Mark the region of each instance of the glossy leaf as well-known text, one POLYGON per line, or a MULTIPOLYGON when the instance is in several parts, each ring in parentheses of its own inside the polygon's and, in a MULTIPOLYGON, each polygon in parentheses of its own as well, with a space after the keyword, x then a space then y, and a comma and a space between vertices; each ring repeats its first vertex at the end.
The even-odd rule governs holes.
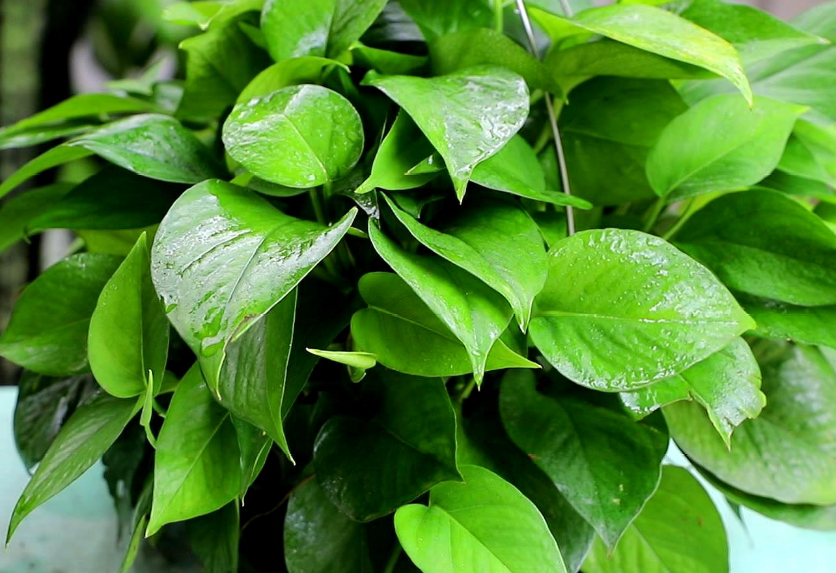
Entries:
POLYGON ((621 394, 622 402, 637 415, 644 416, 667 404, 682 400, 694 400, 705 408, 714 427, 728 446, 735 428, 747 420, 758 416, 767 402, 760 390, 761 380, 760 368, 747 343, 741 339, 737 339, 728 346, 679 374, 634 391, 621 394))
POLYGON ((808 307, 798 306, 762 299, 743 298, 742 303, 746 311, 758 323, 754 334, 766 338, 790 340, 806 344, 821 345, 836 349, 836 333, 832 327, 836 320, 836 305, 808 307))
POLYGON ((467 272, 436 256, 416 255, 405 251, 383 233, 374 223, 369 223, 369 233, 373 246, 378 253, 415 292, 418 296, 457 338, 464 346, 468 353, 476 381, 481 383, 486 367, 489 352, 510 321, 512 313, 511 309, 498 293, 467 272))
POLYGON ((414 73, 421 70, 426 66, 428 58, 424 56, 420 56, 391 51, 355 43, 351 48, 351 54, 356 65, 365 68, 375 70, 380 73, 393 75, 414 73))
POLYGON ((701 67, 725 77, 735 85, 748 102, 752 103, 752 93, 738 54, 735 48, 718 36, 670 12, 651 6, 617 4, 583 11, 570 20, 535 8, 531 10, 533 16, 549 33, 553 29, 575 28, 603 36, 655 54, 701 67))
POLYGON ((431 489, 429 506, 415 504, 402 507, 396 513, 395 526, 398 537, 407 554, 423 573, 475 573, 481 571, 506 571, 510 573, 567 573, 557 546, 537 508, 513 486, 486 469, 476 466, 464 466, 462 470, 465 483, 446 482, 431 489))
POLYGON ((362 83, 378 88, 408 113, 443 158, 453 181, 459 201, 463 199, 467 183, 477 165, 500 150, 522 126, 528 113, 528 91, 523 78, 508 70, 487 66, 480 66, 429 79, 404 76, 385 76, 369 73, 362 83))
POLYGON ((766 396, 767 405, 759 417, 740 426, 732 437, 730 451, 717 434, 709 431, 710 423, 705 412, 695 405, 686 403, 671 404, 663 410, 673 437, 684 453, 725 482, 746 492, 788 503, 835 504, 836 499, 836 421, 833 414, 836 397, 836 373, 833 366, 816 347, 789 347, 784 354, 766 363, 762 362, 763 380, 762 390, 766 396))
POLYGON ((550 252, 550 274, 545 288, 535 301, 535 311, 530 333, 533 341, 550 363, 571 380, 594 389, 609 391, 631 390, 658 381, 683 371, 721 349, 754 324, 720 282, 706 269, 661 239, 637 231, 606 229, 579 233, 555 245, 550 252))
POLYGON ((535 377, 526 371, 505 376, 499 401, 503 423, 510 437, 554 482, 558 490, 595 529, 608 547, 613 549, 621 536, 655 490, 660 478, 661 464, 668 445, 668 437, 656 429, 630 420, 627 416, 570 398, 556 399, 537 392, 535 377))
POLYGON ((120 258, 110 255, 87 253, 72 256, 51 267, 30 284, 18 300, 7 327, 0 338, 0 355, 7 359, 35 372, 55 376, 61 376, 82 373, 88 370, 87 347, 87 335, 91 317, 100 293, 120 263, 120 258))
POLYGON ((229 154, 254 174, 268 181, 291 187, 307 188, 329 183, 346 175, 357 162, 363 149, 363 130, 359 114, 344 97, 326 88, 313 85, 288 87, 237 105, 224 123, 223 140, 229 154))
POLYGON ((66 144, 62 144, 47 151, 26 163, 0 184, 0 199, 23 183, 39 174, 69 162, 89 156, 91 152, 84 148, 78 147, 71 147, 66 144))
POLYGON ((15 196, 4 202, 0 208, 0 254, 32 232, 27 228, 32 220, 37 218, 43 213, 49 211, 51 207, 72 190, 74 186, 70 183, 57 183, 37 188, 15 196))
POLYGON ((745 103, 733 95, 720 95, 701 102, 670 122, 662 132, 647 159, 647 176, 654 191, 660 196, 675 200, 707 192, 739 189, 756 183, 767 176, 778 164, 797 117, 805 110, 801 107, 761 97, 757 98, 753 109, 748 110, 745 103), (691 133, 695 136, 683 138, 682 133, 691 133))
POLYGON ((814 306, 836 303, 836 235, 814 214, 795 201, 779 193, 764 190, 726 195, 713 201, 689 220, 677 236, 677 246, 705 264, 727 285, 732 289, 793 304, 814 306))
POLYGON ((359 382, 365 377, 366 371, 377 365, 377 355, 368 352, 356 351, 333 351, 313 349, 308 348, 307 351, 316 356, 347 366, 348 373, 352 382, 359 382))
POLYGON ((79 477, 97 461, 116 440, 130 420, 137 412, 140 405, 132 400, 121 400, 109 396, 101 395, 76 410, 58 434, 16 504, 8 529, 7 544, 22 520, 35 509, 64 489, 79 477))
POLYGON ((385 5, 387 0, 373 0, 359 2, 355 0, 312 0, 301 12, 295 3, 282 0, 267 0, 262 13, 261 25, 270 53, 276 61, 299 56, 338 56, 362 35, 372 24, 385 5))
POLYGON ((166 21, 182 25, 195 25, 205 30, 215 25, 222 24, 235 17, 247 12, 261 10, 265 0, 198 0, 190 2, 176 2, 169 5, 165 8, 162 17, 166 21))
POLYGON ((262 430, 247 422, 233 415, 231 420, 236 432, 240 453, 241 479, 241 490, 239 496, 244 504, 246 493, 262 471, 274 443, 271 437, 262 430))
POLYGON ((794 126, 793 133, 788 141, 779 165, 778 169, 794 175, 820 181, 833 187, 836 183, 836 127, 819 125, 803 119, 799 119, 794 126))
POLYGON ((216 389, 225 347, 286 296, 339 242, 354 219, 354 210, 330 228, 285 215, 255 193, 221 181, 207 181, 188 190, 176 202, 160 226, 152 250, 152 278, 158 293, 163 300, 170 320, 183 338, 201 359, 210 387, 216 389))
POLYGON ((268 67, 256 75, 240 92, 234 101, 239 104, 254 98, 264 96, 283 88, 294 85, 312 83, 317 83, 325 70, 330 66, 340 66, 347 69, 345 65, 338 61, 317 56, 303 56, 280 61, 268 67))
POLYGON ((639 570, 648 572, 685 571, 696 573, 729 573, 729 552, 723 523, 717 510, 705 490, 686 469, 665 465, 659 488, 627 531, 613 554, 598 540, 583 567, 584 572, 595 573, 626 573, 639 570))
POLYGON ((475 29, 490 26, 492 19, 491 9, 488 3, 482 0, 461 0, 451 3, 446 0, 401 0, 399 3, 402 8, 418 26, 427 42, 431 42, 437 38, 459 31, 475 29))
POLYGON ((390 372, 374 371, 363 384, 363 389, 378 409, 371 420, 345 416, 333 417, 324 425, 317 438, 314 450, 314 461, 318 482, 330 500, 345 514, 357 521, 367 521, 388 514, 422 494, 439 482, 460 479, 456 463, 455 416, 442 380, 407 376, 390 372))
POLYGON ((154 387, 156 380, 155 394, 164 376, 168 352, 169 334, 169 324, 151 281, 149 247, 144 232, 131 251, 104 287, 91 317, 88 338, 88 356, 91 369, 98 382, 109 393, 122 399, 142 395, 148 386, 154 387))
POLYGON ((226 573, 238 571, 240 512, 238 503, 234 501, 214 512, 187 522, 187 532, 191 547, 200 560, 206 573, 226 573))
POLYGON ((198 368, 195 364, 182 379, 173 397, 164 423, 157 440, 154 468, 154 487, 152 507, 146 537, 153 535, 164 525, 208 514, 219 509, 237 497, 241 486, 241 472, 239 466, 239 452, 235 429, 232 424, 229 412, 215 401, 198 368))
POLYGON ((457 216, 446 221, 440 229, 433 229, 422 224, 400 209, 387 197, 387 202, 397 218, 419 242, 438 255, 480 279, 503 296, 512 307, 523 330, 527 327, 534 298, 542 289, 546 280, 548 263, 542 239, 535 223, 525 211, 511 203, 495 201, 483 201, 462 209, 457 216))
POLYGON ((218 392, 220 403, 232 413, 267 433, 286 454, 290 454, 282 423, 282 403, 295 322, 296 290, 286 296, 261 319, 234 341, 227 346, 226 353, 218 378, 218 392))
MULTIPOLYGON (((466 349, 450 330, 400 277, 392 273, 372 273, 362 276, 358 290, 369 307, 356 313, 351 321, 351 334, 357 348, 374 353, 381 364, 399 372, 429 377, 461 375, 472 372, 472 364, 466 349)), ((537 368, 538 365, 515 353, 499 338, 491 349, 486 366, 487 371, 506 368, 537 368)))
POLYGON ((618 205, 654 196, 645 172, 645 165, 651 149, 667 125, 686 108, 680 97, 668 82, 613 78, 596 78, 582 84, 573 91, 571 101, 560 114, 560 126, 572 190, 576 194, 598 205, 618 205), (602 163, 608 165, 606 169, 601 168, 602 163), (612 98, 614 92, 618 97, 612 98))

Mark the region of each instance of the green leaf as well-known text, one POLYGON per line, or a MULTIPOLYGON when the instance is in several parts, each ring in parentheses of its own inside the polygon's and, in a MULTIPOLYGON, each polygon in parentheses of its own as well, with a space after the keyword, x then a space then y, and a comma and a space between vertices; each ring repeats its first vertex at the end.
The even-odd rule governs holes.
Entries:
POLYGON ((666 406, 663 410, 673 438, 686 455, 727 483, 751 494, 772 498, 785 503, 809 503, 823 505, 836 503, 836 400, 836 371, 822 351, 814 347, 790 347, 778 358, 762 363, 763 379, 762 389, 768 404, 759 417, 740 426, 732 437, 730 451, 717 433, 712 432, 707 414, 696 405, 680 402, 666 406))
POLYGON ((252 173, 268 181, 291 187, 306 188, 329 183, 346 175, 358 161, 363 148, 364 136, 360 116, 348 100, 339 94, 321 86, 305 85, 288 87, 237 105, 224 123, 223 140, 229 154, 252 173))
POLYGON ((105 230, 137 229, 149 226, 160 222, 173 202, 181 192, 182 186, 175 184, 163 183, 139 176, 116 166, 108 166, 77 185, 52 205, 42 208, 42 212, 29 221, 26 231, 32 233, 54 228, 86 230, 100 229, 105 230))
POLYGON ((746 297, 739 297, 744 308, 757 324, 754 334, 761 337, 766 338, 786 340, 787 339, 806 344, 822 345, 836 349, 836 333, 832 327, 836 322, 836 305, 808 307, 790 305, 776 301, 746 297))
POLYGON ((439 257, 413 254, 402 249, 384 234, 375 223, 370 221, 369 233, 373 246, 378 253, 414 291, 464 346, 467 351, 477 383, 481 383, 485 370, 489 352, 510 321, 512 310, 499 294, 474 276, 439 257))
POLYGON ((342 513, 333 505, 315 480, 311 479, 294 490, 289 499, 287 513, 285 517, 283 534, 285 561, 289 573, 331 573, 335 564, 339 564, 340 570, 346 573, 360 573, 373 570, 369 553, 366 526, 354 521, 342 513))
MULTIPOLYGON (((48 132, 68 122, 86 119, 96 121, 105 116, 132 113, 152 112, 156 110, 156 106, 149 102, 134 98, 117 96, 110 94, 100 93, 98 94, 82 94, 71 97, 58 104, 9 126, 0 129, 0 149, 20 146, 21 140, 25 138, 23 145, 27 145, 41 132, 48 132)), ((47 140, 38 138, 37 142, 42 142, 47 140)))
POLYGON ((187 521, 187 533, 191 547, 202 563, 204 573, 229 573, 238 571, 240 513, 238 501, 232 501, 216 512, 187 521))
POLYGON ((274 443, 271 437, 262 430, 236 416, 231 416, 231 420, 235 429, 240 452, 241 480, 241 489, 239 496, 243 504, 247 491, 262 471, 274 443))
POLYGON ((500 399, 500 409, 503 423, 510 437, 551 479, 559 491, 592 526, 610 549, 614 548, 627 527, 639 513, 658 485, 662 460, 668 448, 668 437, 654 428, 633 421, 627 416, 571 398, 555 399, 536 391, 536 380, 530 372, 518 372, 504 377, 500 399))
POLYGON ((134 116, 108 124, 97 130, 77 138, 67 143, 71 148, 80 147, 98 155, 108 161, 144 177, 162 181, 192 184, 223 174, 210 151, 194 135, 176 120, 165 115, 147 114, 134 116))
POLYGON ((409 114, 443 158, 453 181, 459 201, 463 199, 467 183, 477 165, 500 150, 522 126, 528 114, 528 90, 522 77, 506 69, 488 66, 480 66, 433 78, 423 78, 404 76, 381 76, 373 72, 366 75, 362 84, 377 87, 409 114))
POLYGON ((754 108, 750 110, 734 95, 720 95, 701 102, 670 122, 662 132, 647 159, 647 176, 655 193, 672 201, 707 192, 739 189, 756 183, 773 171, 778 164, 797 117, 805 110, 801 107, 761 97, 756 98, 754 108), (693 134, 687 138, 682 134, 693 134))
POLYGON ((730 502, 739 504, 774 520, 778 520, 800 528, 824 531, 836 531, 836 505, 790 504, 785 504, 772 499, 749 494, 722 482, 705 469, 697 467, 701 474, 712 486, 720 491, 730 502))
POLYGON ((401 507, 395 515, 395 526, 398 537, 407 554, 423 573, 474 573, 484 571, 506 571, 510 573, 567 573, 557 546, 542 516, 533 503, 524 497, 515 487, 489 471, 477 466, 463 466, 464 483, 449 482, 438 485, 431 490, 429 507, 415 504, 401 507))
POLYGON ((720 516, 711 499, 696 479, 683 468, 665 465, 659 488, 624 535, 617 549, 612 553, 597 539, 583 567, 584 573, 632 573, 638 571, 661 571, 699 573, 729 573, 729 553, 725 530, 720 516))
POLYGON ((543 62, 547 70, 557 78, 584 78, 594 76, 610 76, 655 79, 672 79, 711 78, 716 76, 703 68, 668 58, 616 41, 604 38, 596 41, 579 44, 563 49, 550 51, 543 62))
POLYGON ((399 5, 418 26, 427 42, 431 43, 437 38, 460 31, 476 29, 491 26, 493 15, 489 3, 483 0, 459 0, 452 2, 445 0, 400 0, 399 5))
POLYGON ((167 6, 162 15, 163 20, 182 25, 195 25, 204 30, 213 26, 221 24, 245 12, 261 10, 265 0, 198 0, 191 2, 176 2, 167 6))
POLYGON ((387 0, 369 0, 361 2, 354 0, 311 0, 302 11, 295 3, 278 0, 269 0, 265 5, 262 14, 261 25, 271 55, 277 61, 300 56, 320 56, 335 57, 348 49, 351 44, 358 40, 372 24, 385 6, 387 0))
POLYGON ((209 31, 184 40, 179 47, 187 54, 186 75, 183 96, 177 111, 178 117, 191 118, 216 118, 237 101, 239 94, 257 74, 271 63, 269 57, 252 42, 236 22, 230 22, 222 27, 214 27, 209 31))
POLYGON ((379 370, 371 373, 363 384, 364 396, 379 408, 370 420, 346 416, 332 417, 321 429, 314 448, 314 462, 318 481, 327 496, 344 514, 357 521, 368 521, 388 514, 417 497, 442 481, 461 479, 456 464, 456 432, 455 417, 445 386, 440 379, 415 377, 379 370))
POLYGON ((536 300, 530 335, 546 359, 564 375, 578 384, 604 391, 630 390, 653 383, 683 371, 723 348, 754 324, 722 284, 706 269, 660 238, 631 230, 606 229, 580 232, 555 245, 550 252, 550 274, 545 288, 536 300))
POLYGON ((542 290, 547 277, 548 263, 543 243, 536 224, 523 209, 509 202, 486 200, 471 204, 446 221, 440 229, 433 229, 422 224, 400 209, 386 196, 387 202, 397 218, 419 242, 438 255, 480 279, 503 296, 512 307, 522 330, 527 329, 534 298, 542 290))
POLYGON ((308 348, 307 351, 316 356, 347 366, 349 375, 352 382, 359 382, 366 376, 366 371, 377 365, 377 355, 368 352, 356 351, 333 351, 313 349, 308 348))
POLYGON ((764 190, 729 194, 714 200, 690 218, 677 236, 677 246, 705 264, 730 288, 753 295, 805 306, 836 304, 836 236, 818 217, 796 201, 777 192, 764 190))
POLYGON ((406 175, 412 167, 432 153, 433 148, 407 113, 400 111, 388 132, 376 152, 369 177, 356 189, 354 193, 365 193, 377 188, 392 190, 402 190, 420 187, 436 177, 436 173, 416 175, 406 175))
POLYGON ((85 375, 62 378, 50 377, 24 370, 18 383, 18 391, 14 414, 13 432, 17 451, 27 470, 31 470, 43 457, 63 425, 90 392, 95 388, 95 384, 89 376, 85 375))
POLYGON ((281 61, 268 67, 256 75, 240 92, 234 102, 239 103, 246 102, 253 98, 265 96, 277 90, 293 85, 313 83, 317 83, 325 70, 330 66, 338 66, 348 70, 346 65, 338 61, 317 56, 302 56, 281 61))
POLYGON ((32 232, 27 228, 32 220, 39 217, 42 213, 47 212, 58 202, 73 189, 74 185, 69 183, 57 183, 33 189, 10 198, 0 206, 0 254, 32 232))
POLYGON ((282 404, 295 321, 296 301, 296 290, 286 296, 261 319, 239 337, 227 346, 218 378, 218 394, 220 403, 236 416, 252 424, 268 434, 290 458, 290 454, 282 423, 282 404))
POLYGON ((100 293, 111 276, 119 265, 121 259, 110 255, 87 253, 72 256, 50 267, 28 286, 18 300, 7 327, 0 338, 0 355, 7 359, 28 369, 42 374, 61 376, 83 373, 88 370, 87 347, 87 335, 91 317, 100 293))
POLYGON ((26 163, 0 184, 0 199, 6 195, 21 184, 41 173, 69 162, 89 156, 92 152, 80 147, 71 147, 65 143, 47 151, 26 163))
POLYGON ((798 119, 795 124, 792 135, 788 140, 786 149, 777 168, 790 174, 811 179, 825 183, 831 187, 836 186, 836 127, 819 125, 803 119, 798 119))
POLYGON ((55 438, 37 469, 18 500, 11 518, 6 541, 7 545, 21 521, 36 508, 57 494, 78 478, 98 460, 116 440, 130 420, 138 411, 141 404, 131 400, 122 400, 101 394, 76 410, 55 438))
POLYGON ((476 28, 445 35, 432 42, 429 47, 433 75, 443 75, 479 65, 491 65, 503 67, 516 73, 523 77, 531 89, 544 89, 559 97, 563 91, 540 61, 533 57, 530 52, 501 32, 486 28, 476 28))
POLYGON ((506 145, 495 154, 477 165, 473 172, 471 180, 484 187, 529 199, 559 205, 569 205, 582 209, 589 209, 592 205, 582 198, 571 196, 554 189, 547 189, 544 172, 536 154, 522 136, 516 135, 510 139, 506 145))
POLYGON ((225 347, 286 296, 339 242, 353 221, 356 210, 351 211, 330 228, 286 215, 257 194, 228 183, 212 180, 200 184, 187 191, 177 200, 160 226, 152 248, 152 277, 158 293, 162 298, 170 320, 185 341, 201 359, 210 387, 216 390, 225 347))
POLYGON ((828 41, 793 27, 772 16, 767 12, 748 6, 726 3, 719 0, 694 0, 679 15, 731 42, 739 53, 742 60, 747 64, 766 59, 786 50, 813 45, 827 45, 828 41))
POLYGON ((522 494, 534 503, 542 514, 554 538, 557 542, 567 570, 573 572, 578 571, 594 539, 595 532, 585 519, 574 509, 546 475, 529 456, 517 447, 506 434, 501 422, 495 398, 492 403, 466 416, 459 410, 457 420, 457 457, 459 465, 467 464, 478 465, 492 471, 519 489, 522 494))
POLYGON ((666 57, 704 68, 726 78, 736 86, 750 105, 752 104, 752 92, 737 51, 727 42, 718 36, 672 13, 659 8, 649 6, 620 4, 585 10, 570 20, 532 7, 532 17, 551 35, 551 30, 569 27, 593 33, 666 57))
POLYGON ((151 505, 153 480, 149 478, 146 482, 138 499, 134 509, 130 526, 130 535, 127 547, 118 573, 128 573, 133 565, 138 554, 141 543, 143 539, 146 526, 151 505))
POLYGON ((401 53, 355 43, 351 48, 351 53, 355 65, 363 68, 375 70, 380 73, 394 75, 415 73, 424 68, 428 61, 427 57, 401 53))
POLYGON ((645 165, 651 149, 667 125, 686 108, 681 98, 669 82, 603 77, 585 82, 573 91, 571 101, 563 110, 560 117, 560 128, 573 193, 598 205, 619 205, 655 196, 645 173, 645 165))
MULTIPOLYGON (((369 308, 358 311, 351 320, 351 334, 357 348, 374 353, 381 364, 396 371, 426 377, 450 376, 466 374, 473 371, 471 360, 465 347, 401 278, 392 273, 370 273, 360 278, 359 291, 369 308)), ((515 353, 499 338, 491 349, 486 366, 486 371, 509 368, 538 368, 538 365, 515 353)))
POLYGON ((143 233, 131 251, 103 288, 90 320, 88 339, 88 356, 91 369, 97 381, 110 394, 123 399, 141 395, 155 380, 157 386, 151 396, 155 394, 164 376, 168 352, 169 326, 165 313, 153 287, 150 271, 150 257, 146 234, 143 233))
POLYGON ((199 367, 195 364, 182 379, 173 397, 164 423, 157 440, 154 468, 154 487, 152 507, 146 537, 153 535, 164 525, 208 514, 221 508, 236 498, 241 488, 241 475, 237 437, 228 411, 216 402, 204 380, 199 367))
POLYGON ((728 346, 679 374, 634 391, 621 394, 622 401, 631 411, 640 416, 646 416, 660 407, 681 400, 694 400, 705 408, 714 427, 729 447, 733 430, 748 419, 757 417, 766 403, 765 396, 760 391, 761 375, 759 366, 747 343, 742 339, 737 339, 728 346))

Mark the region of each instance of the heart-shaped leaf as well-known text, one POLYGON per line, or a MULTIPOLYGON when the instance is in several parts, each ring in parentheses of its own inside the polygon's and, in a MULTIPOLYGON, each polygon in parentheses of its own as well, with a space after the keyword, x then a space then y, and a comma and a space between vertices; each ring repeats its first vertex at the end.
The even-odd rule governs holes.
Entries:
POLYGON ((331 59, 315 56, 302 56, 281 61, 268 67, 255 76, 237 96, 236 103, 242 103, 254 98, 267 95, 277 90, 298 84, 317 83, 325 70, 330 66, 339 66, 349 71, 343 63, 331 59))
POLYGON ((631 390, 663 379, 683 371, 723 348, 754 324, 722 284, 708 270, 660 238, 631 230, 606 229, 581 232, 556 244, 550 252, 550 274, 545 288, 535 301, 535 311, 530 333, 533 341, 550 363, 571 380, 594 389, 609 391, 631 390))
POLYGON ((360 116, 348 100, 334 91, 314 84, 288 87, 236 105, 223 125, 223 140, 229 155, 258 177, 287 187, 306 188, 329 183, 346 175, 357 162, 363 149, 364 135, 360 116))

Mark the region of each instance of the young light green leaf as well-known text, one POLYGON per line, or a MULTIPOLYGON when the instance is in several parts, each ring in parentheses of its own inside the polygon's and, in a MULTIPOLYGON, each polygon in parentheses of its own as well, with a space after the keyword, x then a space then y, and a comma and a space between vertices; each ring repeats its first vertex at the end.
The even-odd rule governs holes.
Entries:
POLYGON ((422 78, 406 76, 381 76, 371 71, 363 80, 363 84, 377 87, 407 112, 444 159, 456 190, 457 196, 461 202, 474 169, 479 163, 498 152, 522 126, 528 114, 528 89, 522 77, 506 69, 488 66, 478 66, 435 78, 422 78))
POLYGON ((268 434, 289 458, 290 454, 282 423, 282 404, 295 321, 296 305, 296 290, 286 296, 261 319, 226 347, 226 356, 222 363, 218 377, 218 393, 220 403, 236 416, 252 424, 268 434))
POLYGON ((369 177, 356 189, 354 193, 365 193, 377 188, 392 190, 402 190, 420 187, 436 177, 436 173, 416 175, 407 175, 408 171, 420 161, 432 154, 432 146, 406 112, 400 111, 378 149, 374 159, 369 177))
POLYGON ((780 193, 766 190, 760 190, 725 195, 713 201, 690 218, 677 236, 677 246, 709 267, 730 288, 753 295, 805 306, 836 304, 836 236, 818 217, 796 201, 780 193))
POLYGON ((312 0, 306 5, 304 10, 299 10, 297 4, 281 0, 267 0, 262 11, 261 26, 271 55, 277 61, 300 56, 321 56, 334 57, 338 56, 363 35, 375 20, 386 4, 386 0, 371 0, 360 2, 353 0, 312 0))
POLYGON ((468 352, 476 381, 481 384, 489 352, 511 320, 512 310, 499 294, 480 280, 439 257, 413 254, 405 251, 383 233, 375 222, 369 222, 369 235, 375 250, 415 292, 465 347, 468 352))
POLYGON ((809 503, 823 505, 836 503, 836 392, 836 371, 821 350, 814 347, 794 346, 770 361, 761 363, 763 374, 763 390, 768 404, 759 417, 740 426, 733 434, 730 451, 718 434, 711 431, 711 424, 706 413, 695 404, 680 402, 666 406, 663 410, 673 438, 686 455, 727 483, 751 494, 772 498, 785 503, 809 503))
POLYGON ((532 16, 549 32, 551 28, 564 29, 568 26, 603 36, 659 55, 701 67, 725 77, 735 85, 750 105, 752 104, 752 92, 739 56, 734 47, 722 38, 668 11, 651 6, 619 4, 585 10, 570 20, 532 7, 532 16))
POLYGON ((281 61, 268 67, 256 75, 237 96, 236 103, 243 103, 257 97, 261 97, 283 88, 294 85, 312 83, 317 83, 324 71, 330 66, 338 66, 348 70, 346 65, 339 61, 317 56, 302 56, 281 61))
POLYGON ((661 464, 668 447, 668 437, 656 429, 633 421, 625 415, 569 398, 558 400, 537 392, 535 377, 529 372, 521 371, 506 375, 503 380, 500 401, 502 421, 511 439, 548 475, 560 492, 593 527, 608 547, 614 549, 619 539, 657 487, 660 478, 661 464))
POLYGON ((739 297, 744 308, 757 324, 754 334, 760 337, 783 340, 789 339, 800 343, 826 346, 836 349, 836 333, 832 327, 836 322, 836 305, 819 306, 809 307, 791 305, 775 301, 745 297, 739 297))
POLYGON ((152 278, 158 293, 163 299, 169 318, 184 340, 202 360, 209 385, 216 390, 225 346, 283 299, 339 242, 353 221, 357 210, 352 210, 330 228, 286 215, 255 193, 228 183, 210 180, 191 188, 177 200, 160 226, 152 248, 152 278))
POLYGON ((729 549, 723 522, 711 499, 699 483, 686 469, 672 466, 664 466, 659 488, 630 527, 626 531, 617 549, 613 552, 597 539, 583 567, 585 573, 623 573, 661 571, 700 573, 729 573, 729 549))
POLYGON ((150 257, 146 234, 143 233, 131 251, 103 288, 90 320, 88 339, 88 357, 91 369, 97 381, 111 395, 122 398, 136 397, 146 392, 146 387, 152 387, 151 399, 156 392, 164 376, 168 353, 169 325, 164 311, 152 284, 150 270, 150 257), (155 389, 152 380, 157 382, 155 389))
POLYGON ((158 437, 155 457, 153 502, 146 537, 150 537, 166 524, 186 520, 216 511, 237 497, 241 487, 241 475, 237 437, 228 412, 214 400, 198 366, 194 365, 182 379, 171 401, 165 421, 158 437))
POLYGON ((190 2, 176 2, 167 6, 162 15, 163 20, 181 25, 193 25, 205 30, 213 26, 222 24, 233 18, 250 11, 260 11, 265 0, 198 0, 190 2))
POLYGON ((202 563, 205 573, 229 573, 238 571, 240 524, 240 511, 238 501, 233 501, 216 511, 186 522, 187 533, 191 547, 202 563))
POLYGON ((806 110, 798 106, 762 97, 756 98, 754 108, 750 110, 734 95, 718 95, 699 103, 669 123, 657 140, 647 159, 647 176, 655 193, 672 201, 707 192, 739 189, 756 183, 766 177, 778 165, 788 138, 799 115, 806 110), (683 138, 683 133, 694 134, 683 138))
POLYGON ((328 498, 345 514, 356 521, 368 521, 388 514, 417 497, 442 481, 461 479, 456 464, 456 433, 455 416, 445 387, 441 380, 410 376, 378 370, 372 372, 363 384, 364 393, 380 407, 371 420, 345 416, 332 417, 320 430, 314 449, 314 462, 318 481, 328 498))
POLYGON ((0 254, 4 251, 31 233, 30 222, 49 210, 73 189, 74 185, 70 183, 55 183, 42 187, 36 188, 15 196, 4 202, 0 208, 0 254))
POLYGON ((486 469, 476 466, 462 466, 463 483, 445 482, 431 489, 429 506, 415 504, 401 507, 395 515, 395 526, 398 538, 407 554, 423 573, 474 573, 486 571, 502 571, 510 573, 567 573, 557 545, 550 533, 543 517, 534 504, 522 495, 515 487, 486 469))
POLYGON ((100 293, 120 262, 119 257, 96 253, 85 253, 72 256, 51 267, 29 285, 18 300, 7 327, 0 338, 0 356, 33 371, 43 374, 61 376, 81 373, 88 370, 87 345, 87 335, 91 317, 100 293))
POLYGON ((153 480, 149 478, 145 483, 134 508, 130 526, 130 535, 125 553, 118 573, 128 573, 133 565, 138 554, 143 539, 146 526, 151 505, 153 480))
POLYGON ((433 229, 422 224, 400 209, 386 196, 387 202, 397 218, 419 242, 435 253, 480 279, 503 296, 512 307, 522 330, 526 329, 530 318, 534 297, 542 290, 547 277, 548 263, 542 239, 536 224, 523 209, 509 202, 487 200, 471 204, 445 223, 440 229, 433 229))
MULTIPOLYGON (((473 371, 471 360, 465 347, 401 278, 392 273, 370 273, 360 278, 359 291, 369 308, 358 311, 351 320, 351 334, 357 348, 374 353, 381 364, 396 371, 420 376, 431 377, 462 375, 473 371)), ((538 368, 538 365, 515 353, 499 338, 491 349, 486 366, 487 371, 509 368, 538 368)))
POLYGON ((659 238, 632 230, 605 229, 581 232, 555 245, 550 252, 550 274, 544 290, 537 298, 530 332, 532 339, 547 360, 564 375, 578 384, 603 391, 623 391, 645 386, 684 371, 724 347, 754 324, 726 289, 710 271, 659 238))
POLYGON ((645 165, 651 149, 667 125, 678 115, 687 109, 679 95, 669 82, 605 77, 586 81, 573 91, 571 101, 560 114, 560 126, 573 193, 598 205, 619 205, 654 196, 645 171, 645 165))
POLYGON ((357 162, 363 149, 364 134, 360 116, 348 100, 337 93, 321 86, 304 85, 288 87, 237 105, 224 123, 223 140, 229 154, 252 173, 268 181, 291 187, 306 188, 329 183, 346 175, 357 162))
POLYGON ((645 416, 665 405, 682 400, 694 400, 705 408, 714 427, 729 447, 733 430, 748 419, 757 417, 766 404, 765 396, 760 392, 761 378, 760 368, 747 343, 742 339, 736 339, 730 345, 684 371, 678 374, 643 388, 621 394, 622 401, 631 411, 640 416, 645 416))
POLYGON ((312 349, 308 348, 307 351, 316 356, 344 365, 348 367, 349 376, 353 383, 359 382, 365 377, 366 371, 377 365, 377 355, 368 352, 356 351, 335 351, 312 349))
POLYGON ((17 502, 10 521, 6 542, 8 543, 21 521, 36 508, 64 489, 98 461, 119 436, 125 427, 138 411, 142 403, 131 400, 122 400, 100 394, 76 410, 58 434, 17 502))

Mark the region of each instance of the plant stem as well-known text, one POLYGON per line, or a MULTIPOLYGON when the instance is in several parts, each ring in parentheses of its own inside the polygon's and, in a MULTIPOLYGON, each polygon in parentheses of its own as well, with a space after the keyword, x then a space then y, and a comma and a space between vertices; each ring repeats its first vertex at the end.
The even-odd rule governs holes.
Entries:
POLYGON ((475 378, 471 377, 469 381, 460 393, 457 399, 458 403, 462 403, 468 398, 476 384, 475 378))
MULTIPOLYGON (((562 142, 557 123, 557 119, 551 95, 546 95, 545 102, 557 156, 563 192, 568 195, 572 195, 562 142)), ((530 50, 534 57, 539 59, 536 41, 524 0, 516 0, 519 15, 530 46, 530 50)), ((567 234, 571 237, 575 232, 574 210, 572 206, 566 206, 567 224, 567 234)), ((567 16, 571 17, 571 11, 566 0, 561 1, 567 16)))
POLYGON ((651 209, 650 214, 646 223, 643 229, 643 231, 647 233, 651 232, 663 210, 665 206, 666 202, 664 197, 659 197, 654 203, 651 209))
POLYGON ((400 557, 402 550, 400 543, 396 543, 396 544, 382 573, 391 573, 394 571, 400 557))
POLYGON ((309 194, 316 219, 321 224, 327 226, 328 223, 325 217, 323 203, 320 190, 317 188, 313 188, 309 190, 309 194))
POLYGON ((504 28, 503 13, 504 4, 504 0, 494 0, 493 4, 494 12, 494 26, 495 30, 499 32, 503 32, 504 28))
POLYGON ((691 209, 694 205, 694 198, 692 197, 683 210, 677 222, 661 237, 666 240, 670 240, 681 228, 690 217, 692 213, 691 209))

